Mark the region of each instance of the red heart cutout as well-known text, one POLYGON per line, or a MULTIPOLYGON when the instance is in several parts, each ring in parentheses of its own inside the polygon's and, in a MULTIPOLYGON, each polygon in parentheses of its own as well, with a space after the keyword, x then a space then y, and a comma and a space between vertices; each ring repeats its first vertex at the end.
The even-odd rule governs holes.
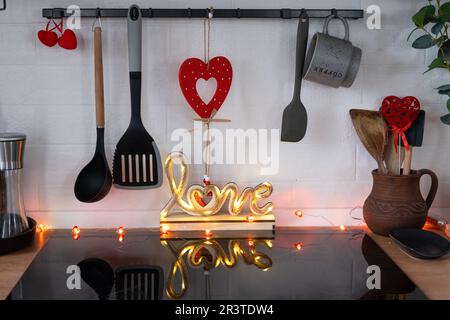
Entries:
POLYGON ((383 100, 381 110, 384 117, 389 124, 395 129, 403 132, 407 130, 416 119, 418 117, 420 109, 420 103, 416 97, 410 96, 405 97, 401 98, 394 96, 388 96, 383 100))
POLYGON ((45 45, 49 47, 53 47, 58 41, 58 37, 56 33, 52 31, 42 30, 41 29, 38 33, 38 39, 45 45))
POLYGON ((182 63, 179 70, 179 83, 183 94, 188 103, 197 114, 202 118, 210 118, 212 111, 214 110, 218 111, 226 98, 230 88, 232 80, 232 67, 230 61, 226 58, 222 56, 217 56, 210 60, 208 64, 197 58, 189 58, 182 63), (209 80, 211 78, 215 78, 217 83, 216 90, 210 102, 207 104, 202 100, 197 91, 196 84, 199 79, 209 80))
POLYGON ((75 34, 72 30, 68 29, 67 30, 66 29, 58 40, 58 42, 59 46, 65 49, 69 50, 73 50, 77 48, 77 39, 75 34))

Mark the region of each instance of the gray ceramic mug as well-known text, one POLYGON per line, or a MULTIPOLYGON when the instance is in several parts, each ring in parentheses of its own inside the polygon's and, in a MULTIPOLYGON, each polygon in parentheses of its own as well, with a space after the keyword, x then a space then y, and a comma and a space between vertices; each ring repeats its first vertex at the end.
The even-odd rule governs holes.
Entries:
POLYGON ((352 45, 349 39, 349 27, 347 21, 343 18, 339 16, 331 15, 325 21, 322 33, 316 33, 312 38, 305 61, 304 72, 304 79, 336 88, 339 87, 349 87, 353 84, 360 66, 361 58, 361 49, 352 45), (345 35, 343 39, 328 35, 328 26, 330 21, 335 18, 341 20, 345 28, 345 35))

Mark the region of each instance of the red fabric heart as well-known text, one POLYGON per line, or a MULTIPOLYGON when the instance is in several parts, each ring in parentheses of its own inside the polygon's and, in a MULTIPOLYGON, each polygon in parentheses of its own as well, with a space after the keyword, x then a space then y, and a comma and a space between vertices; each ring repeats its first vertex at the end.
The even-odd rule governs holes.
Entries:
POLYGON ((183 94, 185 98, 194 111, 202 118, 210 118, 213 110, 218 111, 226 98, 230 88, 232 80, 232 67, 230 61, 226 58, 222 56, 217 56, 210 60, 208 64, 197 58, 189 58, 182 63, 179 70, 179 83, 183 94), (211 78, 215 78, 217 82, 216 90, 210 102, 206 103, 202 100, 197 91, 196 84, 199 79, 209 80, 211 78))
POLYGON ((69 50, 73 50, 77 48, 77 39, 75 34, 72 30, 68 29, 66 29, 58 40, 58 42, 59 46, 65 49, 69 50))
POLYGON ((420 107, 420 103, 417 98, 410 96, 405 97, 401 98, 394 96, 388 96, 383 100, 382 104, 381 111, 385 119, 391 126, 394 131, 395 135, 394 145, 397 151, 398 141, 398 136, 400 135, 406 150, 409 150, 409 145, 404 132, 406 131, 417 118, 419 115, 420 107))
POLYGON ((55 46, 58 41, 58 37, 56 33, 52 31, 42 30, 41 29, 38 33, 38 39, 45 45, 49 47, 51 47, 55 46))

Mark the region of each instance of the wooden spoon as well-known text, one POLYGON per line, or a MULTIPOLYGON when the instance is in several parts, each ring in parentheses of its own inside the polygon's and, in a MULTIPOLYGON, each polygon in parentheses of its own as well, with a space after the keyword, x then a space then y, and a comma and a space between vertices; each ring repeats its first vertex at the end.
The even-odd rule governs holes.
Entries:
POLYGON ((383 161, 385 156, 385 148, 387 144, 388 131, 388 127, 382 116, 378 111, 374 111, 357 109, 351 109, 350 114, 353 125, 362 143, 369 153, 376 161, 378 165, 378 171, 383 174, 388 173, 383 161))
POLYGON ((388 140, 388 144, 386 148, 385 157, 385 161, 387 168, 389 174, 399 175, 401 171, 401 164, 403 163, 405 156, 405 151, 403 147, 399 147, 398 149, 398 153, 396 152, 394 142, 394 134, 391 129, 390 131, 389 129, 388 140), (399 158, 400 155, 400 160, 399 158))

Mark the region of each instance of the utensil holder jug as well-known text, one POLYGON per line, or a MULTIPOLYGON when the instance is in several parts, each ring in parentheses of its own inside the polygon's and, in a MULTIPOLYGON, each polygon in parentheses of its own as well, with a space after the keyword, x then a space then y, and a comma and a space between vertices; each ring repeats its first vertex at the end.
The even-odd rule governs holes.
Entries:
POLYGON ((376 234, 387 236, 391 230, 398 228, 422 228, 425 223, 429 208, 430 208, 435 197, 438 187, 438 179, 436 175, 432 170, 424 169, 419 170, 411 170, 411 174, 407 175, 389 175, 381 174, 376 170, 372 171, 373 181, 373 189, 363 205, 363 215, 368 227, 376 234), (420 180, 423 175, 430 175, 432 183, 425 201, 423 198, 420 189, 420 180))

